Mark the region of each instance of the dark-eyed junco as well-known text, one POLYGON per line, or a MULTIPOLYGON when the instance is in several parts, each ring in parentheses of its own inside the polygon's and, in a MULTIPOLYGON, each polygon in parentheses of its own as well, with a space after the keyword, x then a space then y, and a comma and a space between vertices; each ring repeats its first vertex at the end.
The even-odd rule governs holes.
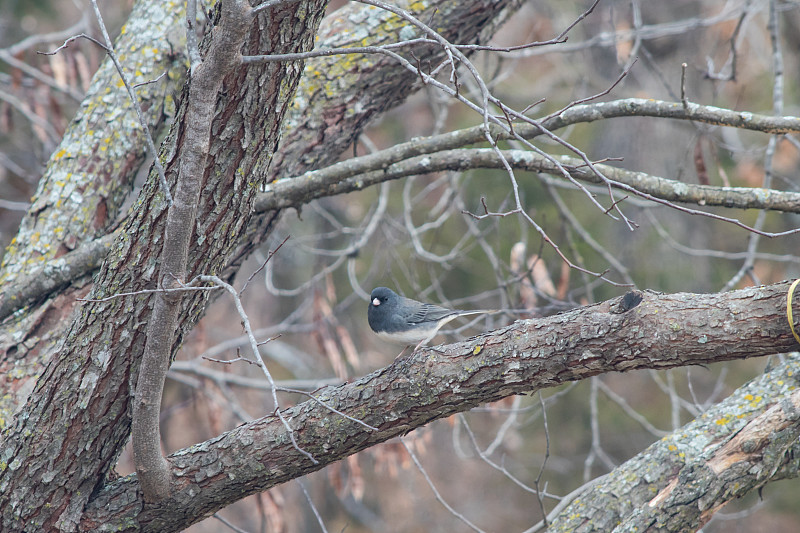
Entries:
POLYGON ((379 287, 372 290, 368 312, 368 321, 371 328, 381 339, 408 346, 416 344, 415 350, 434 338, 441 327, 455 318, 462 316, 498 312, 493 310, 481 310, 461 311, 421 302, 398 295, 390 289, 385 287, 379 287))

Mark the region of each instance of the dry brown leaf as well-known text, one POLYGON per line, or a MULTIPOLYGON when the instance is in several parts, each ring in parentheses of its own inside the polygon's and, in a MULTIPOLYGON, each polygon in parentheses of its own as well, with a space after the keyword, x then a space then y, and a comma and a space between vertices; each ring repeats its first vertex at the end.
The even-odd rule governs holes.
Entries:
POLYGON ((705 163, 702 145, 703 141, 703 137, 702 136, 698 138, 694 148, 694 163, 699 183, 703 185, 709 185, 710 183, 707 168, 705 163))
POLYGON ((530 275, 537 290, 546 295, 552 297, 556 297, 557 291, 544 262, 538 255, 532 255, 528 261, 528 266, 530 270, 530 275))

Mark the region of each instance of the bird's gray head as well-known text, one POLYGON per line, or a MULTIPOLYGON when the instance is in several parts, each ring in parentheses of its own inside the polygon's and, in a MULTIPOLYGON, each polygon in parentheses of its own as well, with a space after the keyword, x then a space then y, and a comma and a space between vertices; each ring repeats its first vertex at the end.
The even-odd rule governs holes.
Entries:
POLYGON ((370 296, 370 310, 376 309, 382 306, 386 307, 387 306, 392 307, 390 306, 398 301, 398 295, 393 291, 386 287, 378 287, 373 289, 370 296))

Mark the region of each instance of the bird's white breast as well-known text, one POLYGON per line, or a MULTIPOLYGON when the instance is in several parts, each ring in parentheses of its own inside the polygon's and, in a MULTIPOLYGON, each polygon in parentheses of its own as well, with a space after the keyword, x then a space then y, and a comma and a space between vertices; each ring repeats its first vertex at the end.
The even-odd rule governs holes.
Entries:
POLYGON ((381 339, 388 342, 401 345, 414 345, 427 338, 433 333, 433 330, 414 329, 409 331, 388 333, 384 331, 375 333, 381 339))

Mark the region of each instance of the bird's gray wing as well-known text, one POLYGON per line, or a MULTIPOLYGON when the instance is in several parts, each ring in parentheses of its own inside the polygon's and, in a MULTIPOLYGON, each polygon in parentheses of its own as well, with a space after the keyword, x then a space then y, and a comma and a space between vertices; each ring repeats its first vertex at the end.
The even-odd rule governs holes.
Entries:
POLYGON ((460 312, 431 304, 421 304, 412 312, 408 314, 406 318, 409 323, 418 324, 429 322, 437 322, 442 319, 451 316, 459 314, 460 312))

